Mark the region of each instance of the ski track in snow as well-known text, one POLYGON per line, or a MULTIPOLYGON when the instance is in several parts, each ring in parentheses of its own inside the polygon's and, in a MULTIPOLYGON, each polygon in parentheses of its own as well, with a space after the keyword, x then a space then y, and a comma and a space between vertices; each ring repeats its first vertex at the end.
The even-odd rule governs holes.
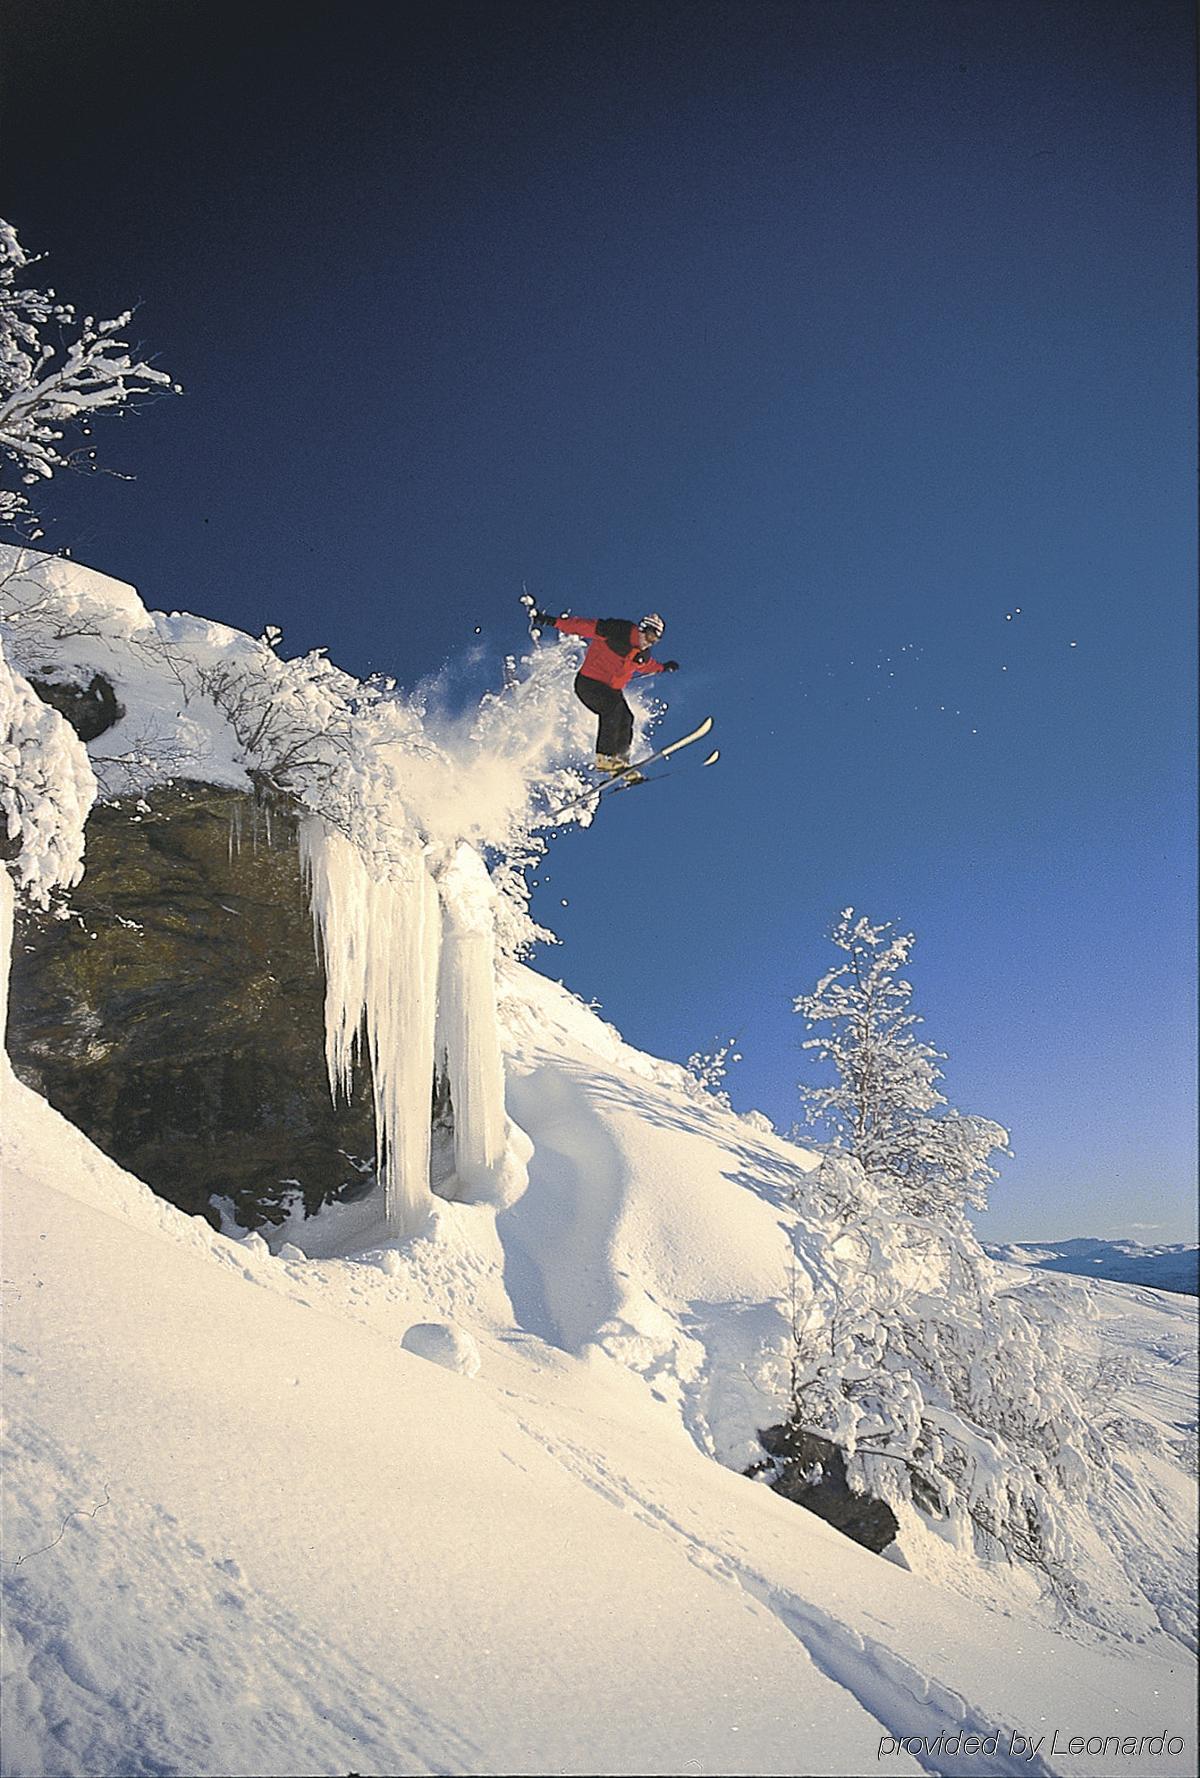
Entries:
MULTIPOLYGON (((521 1428, 567 1471, 617 1509, 630 1512, 643 1525, 669 1537, 705 1575, 738 1587, 771 1614, 794 1636, 815 1668, 845 1691, 879 1723, 883 1735, 898 1740, 909 1735, 935 1742, 939 1733, 1004 1737, 1007 1725, 994 1721, 950 1688, 929 1677, 890 1648, 810 1604, 688 1527, 583 1447, 560 1437, 549 1437, 537 1426, 522 1419, 521 1428)), ((1054 1778, 1054 1770, 1038 1755, 922 1755, 912 1744, 906 1749, 933 1778, 1013 1778, 1019 1773, 1054 1778)))

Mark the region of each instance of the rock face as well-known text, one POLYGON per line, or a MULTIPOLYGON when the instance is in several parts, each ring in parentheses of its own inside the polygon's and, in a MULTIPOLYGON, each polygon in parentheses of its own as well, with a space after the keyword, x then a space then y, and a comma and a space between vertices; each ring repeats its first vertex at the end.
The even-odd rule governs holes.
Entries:
POLYGON ((99 673, 93 674, 87 686, 67 679, 30 678, 29 682, 42 700, 58 710, 70 723, 84 743, 92 741, 108 731, 125 713, 109 680, 99 673))
POLYGON ((72 896, 72 915, 66 922, 27 914, 19 921, 14 957, 8 1044, 16 1072, 114 1158, 182 1210, 217 1221, 209 1197, 230 1197, 246 1227, 280 1219, 280 1204, 298 1187, 309 1210, 332 1197, 358 1195, 375 1149, 369 1082, 358 1081, 351 1105, 333 1107, 325 1074, 321 978, 290 818, 258 808, 251 795, 178 783, 143 802, 97 806, 88 824, 86 875, 72 896))
POLYGON ((899 1530, 899 1523, 888 1504, 870 1495, 852 1491, 848 1483, 842 1450, 830 1441, 792 1426, 778 1425, 759 1434, 764 1447, 774 1459, 771 1489, 813 1512, 866 1548, 879 1554, 893 1542, 899 1530))

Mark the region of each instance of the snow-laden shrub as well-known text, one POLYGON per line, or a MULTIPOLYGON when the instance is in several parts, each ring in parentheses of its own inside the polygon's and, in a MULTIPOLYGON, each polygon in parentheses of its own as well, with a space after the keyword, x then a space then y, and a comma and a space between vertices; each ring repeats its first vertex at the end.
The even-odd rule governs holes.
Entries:
POLYGON ((85 748, 62 716, 38 697, 26 680, 9 665, 0 644, 0 812, 11 870, 19 891, 36 907, 49 908, 54 890, 71 888, 83 875, 84 825, 96 794, 96 781, 85 748))
POLYGON ((885 1188, 852 1157, 834 1150, 809 1179, 801 1209, 825 1225, 834 1281, 806 1298, 793 1330, 791 1423, 829 1439, 844 1451, 851 1483, 894 1504, 907 1503, 949 1532, 952 1541, 1026 1562, 1051 1579, 1061 1597, 1072 1596, 1072 1546, 1062 1510, 1083 1479, 1110 1463, 1093 1400, 1077 1370, 1067 1336, 1078 1312, 1010 1290, 963 1218, 943 1222, 898 1213, 885 1188))
POLYGON ((717 1044, 712 1051, 697 1051, 688 1056, 685 1066, 691 1078, 707 1097, 711 1097, 725 1110, 732 1109, 730 1097, 723 1084, 728 1074, 730 1066, 741 1061, 742 1057, 737 1048, 737 1038, 731 1037, 717 1044))
POLYGON ((350 744, 354 705, 363 687, 327 660, 324 648, 290 660, 280 660, 266 641, 244 651, 234 658, 196 664, 179 662, 184 679, 218 708, 232 727, 247 769, 265 789, 280 792, 315 790, 331 781, 350 744))

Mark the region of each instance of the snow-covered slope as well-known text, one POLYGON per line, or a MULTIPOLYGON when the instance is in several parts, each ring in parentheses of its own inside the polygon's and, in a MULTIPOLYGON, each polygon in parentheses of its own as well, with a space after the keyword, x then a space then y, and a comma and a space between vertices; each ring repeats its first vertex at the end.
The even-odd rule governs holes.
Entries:
POLYGON ((1059 1272, 1195 1295, 1200 1293, 1198 1270, 1200 1251, 1196 1245, 1176 1244, 1148 1245, 1132 1241, 1079 1238, 1057 1242, 995 1244, 984 1243, 985 1249, 993 1259, 1059 1272))
MULTIPOLYGON (((530 1189, 514 1207, 444 1204, 420 1239, 372 1249, 365 1228, 309 1226, 344 1255, 309 1260, 231 1241, 153 1198, 26 1089, 7 1081, 4 1121, 7 1469, 5 1773, 548 1771, 1095 1771, 1095 1759, 1066 1751, 1071 1735, 1180 1736, 1187 1750, 1122 1760, 1122 1770, 1186 1773, 1194 1767, 1190 1661, 1160 1630, 1054 1635, 1014 1575, 992 1577, 990 1606, 876 1557, 701 1451, 744 1437, 763 1378, 730 1389, 730 1352, 763 1349, 755 1317, 779 1310, 780 1206, 808 1158, 687 1093, 679 1070, 636 1054, 561 989, 517 971, 506 982, 512 1110, 533 1136, 530 1189), (962 1753, 962 1735, 997 1736, 996 1753, 962 1753), (934 1752, 891 1751, 901 1736, 926 1737, 934 1752)), ((1134 1304, 1122 1345, 1184 1349, 1185 1317, 1134 1304)), ((1162 1389, 1185 1369, 1162 1365, 1162 1389)))

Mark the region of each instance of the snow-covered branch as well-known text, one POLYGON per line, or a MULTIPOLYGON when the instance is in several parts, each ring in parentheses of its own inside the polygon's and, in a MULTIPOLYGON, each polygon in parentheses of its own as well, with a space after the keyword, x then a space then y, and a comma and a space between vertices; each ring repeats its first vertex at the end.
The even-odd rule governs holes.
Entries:
POLYGON ((92 417, 104 410, 130 407, 153 391, 182 392, 169 375, 144 359, 123 336, 132 318, 132 310, 105 321, 88 315, 79 321, 74 305, 60 301, 54 292, 20 282, 37 261, 26 253, 10 223, 0 220, 0 454, 19 485, 0 488, 0 526, 19 528, 36 538, 41 532, 28 490, 65 468, 96 469, 96 454, 89 441, 92 417), (64 442, 74 428, 82 441, 73 449, 64 442))
POLYGON ((732 1106, 729 1096, 724 1089, 723 1084, 731 1065, 742 1061, 742 1056, 737 1049, 738 1037, 730 1037, 710 1052, 698 1051, 688 1056, 685 1067, 702 1091, 713 1098, 727 1110, 732 1106))

